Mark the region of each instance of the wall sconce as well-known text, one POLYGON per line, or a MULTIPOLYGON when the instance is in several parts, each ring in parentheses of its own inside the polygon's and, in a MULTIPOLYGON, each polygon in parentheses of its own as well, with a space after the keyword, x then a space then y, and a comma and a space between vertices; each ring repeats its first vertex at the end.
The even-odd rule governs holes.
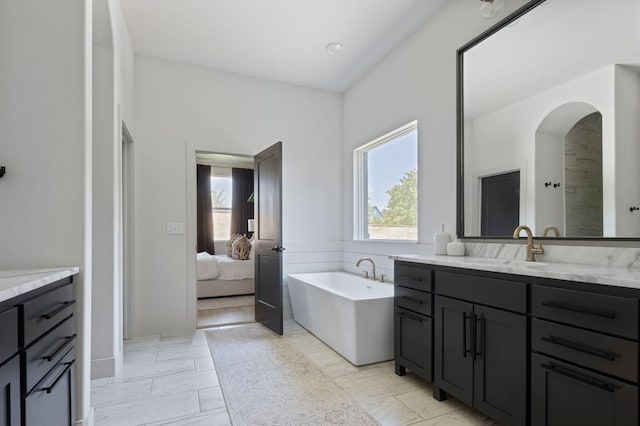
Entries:
POLYGON ((504 0, 481 0, 480 11, 481 15, 486 19, 491 19, 497 16, 502 10, 504 6, 504 0))

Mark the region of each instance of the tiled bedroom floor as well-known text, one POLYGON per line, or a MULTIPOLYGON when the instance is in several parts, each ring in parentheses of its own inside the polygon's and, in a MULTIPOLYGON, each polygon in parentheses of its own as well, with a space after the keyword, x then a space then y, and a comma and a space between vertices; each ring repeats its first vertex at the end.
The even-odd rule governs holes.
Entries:
MULTIPOLYGON (((96 426, 111 425, 226 425, 230 424, 223 396, 205 338, 205 330, 200 329, 190 336, 150 336, 125 342, 124 365, 118 377, 92 381, 92 405, 95 409, 95 422, 96 426)), ((285 337, 326 375, 334 380, 357 403, 382 425, 450 426, 477 425, 494 425, 493 421, 453 399, 438 403, 431 396, 431 386, 409 374, 401 378, 394 374, 393 361, 362 367, 355 367, 293 321, 286 321, 285 326, 285 337)))

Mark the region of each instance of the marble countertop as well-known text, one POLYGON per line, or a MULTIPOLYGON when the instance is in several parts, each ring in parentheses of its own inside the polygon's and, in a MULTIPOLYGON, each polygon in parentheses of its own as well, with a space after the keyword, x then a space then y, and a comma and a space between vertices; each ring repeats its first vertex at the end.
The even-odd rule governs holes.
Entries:
POLYGON ((42 287, 46 285, 78 273, 79 267, 67 267, 65 268, 53 268, 41 269, 19 270, 0 270, 0 303, 42 287))
POLYGON ((414 262, 435 265, 512 274, 598 284, 630 288, 640 289, 640 270, 627 268, 603 266, 597 266, 555 262, 529 262, 521 260, 462 256, 458 257, 439 255, 395 255, 389 257, 395 260, 414 262))

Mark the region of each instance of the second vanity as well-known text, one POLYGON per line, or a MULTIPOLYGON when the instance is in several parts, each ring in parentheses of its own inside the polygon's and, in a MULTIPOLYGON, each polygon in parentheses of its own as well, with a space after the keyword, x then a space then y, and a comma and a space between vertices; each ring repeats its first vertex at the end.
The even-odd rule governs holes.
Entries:
POLYGON ((506 425, 638 425, 638 394, 640 272, 565 264, 552 264, 479 258, 399 256, 395 258, 395 350, 396 374, 404 375, 407 369, 433 384, 433 397, 441 401, 450 395, 506 425))

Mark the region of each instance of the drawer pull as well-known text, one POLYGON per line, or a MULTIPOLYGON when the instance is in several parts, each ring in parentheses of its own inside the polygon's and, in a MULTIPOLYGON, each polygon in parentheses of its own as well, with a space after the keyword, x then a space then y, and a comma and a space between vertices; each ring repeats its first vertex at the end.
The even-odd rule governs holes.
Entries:
POLYGON ((609 384, 584 376, 578 373, 568 369, 552 364, 541 364, 541 367, 545 369, 564 376, 571 378, 601 389, 611 392, 615 391, 614 387, 609 384))
POLYGON ((44 356, 41 358, 43 359, 49 362, 50 362, 62 351, 77 337, 77 333, 74 333, 73 335, 65 337, 65 342, 62 343, 52 354, 44 356))
POLYGON ((541 340, 560 346, 575 350, 581 352, 598 357, 612 361, 615 361, 616 355, 611 353, 573 342, 569 340, 564 339, 551 336, 552 337, 542 337, 541 340))
POLYGON ((75 358, 74 360, 61 364, 66 366, 65 367, 61 374, 57 377, 53 383, 48 387, 38 389, 37 391, 43 391, 41 392, 51 393, 52 391, 58 383, 64 376, 72 366, 75 362, 75 358))
POLYGON ((405 312, 401 312, 400 315, 407 318, 421 323, 423 322, 423 318, 422 318, 419 316, 410 314, 405 312))
POLYGON ((541 305, 551 308, 570 311, 584 314, 602 317, 610 319, 614 319, 616 317, 614 313, 603 311, 589 309, 579 306, 568 304, 559 303, 553 302, 542 302, 541 305))
POLYGON ((72 301, 63 302, 62 305, 48 313, 41 315, 41 319, 48 320, 54 317, 58 314, 66 309, 70 306, 74 305, 77 302, 74 300, 70 300, 72 301))

